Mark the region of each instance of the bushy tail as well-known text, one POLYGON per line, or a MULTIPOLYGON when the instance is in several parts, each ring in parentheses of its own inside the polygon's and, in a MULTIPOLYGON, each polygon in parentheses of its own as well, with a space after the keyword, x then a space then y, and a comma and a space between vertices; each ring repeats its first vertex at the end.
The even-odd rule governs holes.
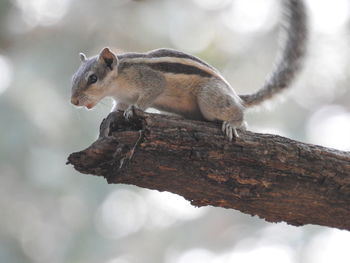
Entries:
POLYGON ((270 98, 277 93, 288 87, 291 83, 301 68, 302 60, 306 52, 307 32, 308 31, 307 24, 307 19, 306 12, 303 0, 284 0, 283 12, 284 18, 282 21, 282 25, 286 35, 286 38, 284 44, 278 57, 271 75, 266 80, 262 88, 250 95, 240 95, 245 107, 253 106, 262 102, 270 98))

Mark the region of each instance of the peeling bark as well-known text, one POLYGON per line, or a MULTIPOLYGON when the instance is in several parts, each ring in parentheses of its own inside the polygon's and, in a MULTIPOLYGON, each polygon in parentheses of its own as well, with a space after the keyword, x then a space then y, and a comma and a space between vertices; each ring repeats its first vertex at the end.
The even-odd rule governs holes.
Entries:
POLYGON ((244 213, 258 216, 272 222, 284 221, 293 225, 316 224, 350 230, 350 153, 298 142, 280 136, 248 132, 240 132, 241 137, 230 143, 223 136, 218 124, 187 120, 176 117, 138 112, 131 121, 125 121, 122 112, 112 112, 101 124, 99 138, 85 150, 70 154, 67 163, 73 164, 75 169, 84 174, 91 174, 105 177, 108 183, 117 183, 130 184, 146 188, 172 192, 181 195, 197 207, 209 205, 236 209, 244 213))

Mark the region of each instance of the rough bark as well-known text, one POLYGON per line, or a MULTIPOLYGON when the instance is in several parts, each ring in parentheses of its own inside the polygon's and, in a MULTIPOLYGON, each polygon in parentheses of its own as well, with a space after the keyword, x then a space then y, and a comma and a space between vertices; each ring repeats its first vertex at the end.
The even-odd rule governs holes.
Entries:
POLYGON ((73 164, 75 169, 82 173, 106 177, 108 183, 121 183, 135 185, 146 188, 172 192, 181 195, 197 207, 209 205, 236 209, 251 215, 256 215, 271 222, 284 221, 293 225, 316 224, 350 230, 350 153, 294 141, 280 136, 248 132, 240 132, 241 136, 233 142, 228 142, 223 136, 218 124, 213 123, 192 121, 175 117, 137 112, 132 120, 126 121, 121 112, 113 112, 103 121, 100 128, 100 137, 85 150, 71 154, 68 159, 68 163, 73 164))

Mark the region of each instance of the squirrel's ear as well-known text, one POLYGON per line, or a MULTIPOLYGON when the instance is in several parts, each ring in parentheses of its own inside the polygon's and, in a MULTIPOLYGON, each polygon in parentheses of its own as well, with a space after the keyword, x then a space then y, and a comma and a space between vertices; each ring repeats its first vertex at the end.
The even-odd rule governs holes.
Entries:
POLYGON ((118 60, 115 54, 107 47, 103 48, 99 55, 99 57, 98 59, 99 63, 104 64, 112 70, 114 67, 114 66, 118 64, 118 60))
POLYGON ((83 53, 79 53, 80 58, 81 62, 85 62, 87 59, 86 55, 83 53))

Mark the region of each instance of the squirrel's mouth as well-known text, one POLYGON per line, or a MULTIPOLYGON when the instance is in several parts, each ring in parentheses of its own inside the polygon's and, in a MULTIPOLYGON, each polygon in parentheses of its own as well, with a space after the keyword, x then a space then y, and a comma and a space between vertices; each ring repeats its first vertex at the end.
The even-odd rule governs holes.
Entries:
POLYGON ((88 103, 90 104, 86 104, 85 106, 87 109, 91 109, 96 105, 93 103, 88 103))

